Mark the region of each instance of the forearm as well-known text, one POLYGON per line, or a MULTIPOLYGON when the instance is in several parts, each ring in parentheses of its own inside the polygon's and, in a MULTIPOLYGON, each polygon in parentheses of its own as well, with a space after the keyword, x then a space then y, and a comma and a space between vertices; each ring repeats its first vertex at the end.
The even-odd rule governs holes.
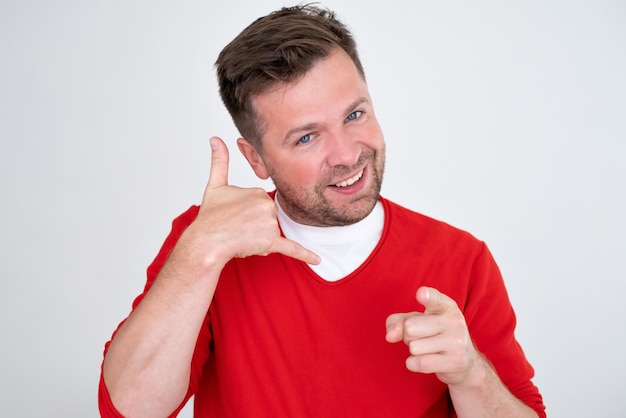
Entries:
POLYGON ((196 342, 223 265, 216 262, 194 262, 192 255, 179 245, 175 249, 147 294, 116 334, 106 354, 103 367, 104 380, 113 403, 124 416, 160 416, 173 411, 179 406, 188 389, 191 363, 196 342))
POLYGON ((537 418, 537 414, 529 407, 514 396, 502 382, 490 365, 481 357, 473 373, 463 384, 449 385, 450 395, 458 418, 494 418, 498 417, 517 418, 537 418))

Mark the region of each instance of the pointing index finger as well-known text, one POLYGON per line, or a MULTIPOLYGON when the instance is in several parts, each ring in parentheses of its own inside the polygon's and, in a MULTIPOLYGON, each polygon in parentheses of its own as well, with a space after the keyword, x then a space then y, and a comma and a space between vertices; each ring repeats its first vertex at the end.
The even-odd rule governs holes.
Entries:
POLYGON ((397 313, 389 316, 386 320, 386 333, 385 337, 388 342, 393 343, 397 342, 402 341, 403 337, 404 329, 404 322, 408 317, 412 315, 411 313, 397 313))

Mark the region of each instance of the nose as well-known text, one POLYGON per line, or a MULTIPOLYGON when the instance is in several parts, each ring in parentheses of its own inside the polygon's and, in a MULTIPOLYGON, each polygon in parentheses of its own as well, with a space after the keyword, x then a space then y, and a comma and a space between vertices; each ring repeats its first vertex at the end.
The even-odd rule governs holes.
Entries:
POLYGON ((345 130, 341 129, 336 132, 333 132, 327 142, 327 155, 326 159, 328 166, 332 167, 339 166, 345 166, 350 167, 355 165, 358 161, 362 150, 358 140, 345 130))

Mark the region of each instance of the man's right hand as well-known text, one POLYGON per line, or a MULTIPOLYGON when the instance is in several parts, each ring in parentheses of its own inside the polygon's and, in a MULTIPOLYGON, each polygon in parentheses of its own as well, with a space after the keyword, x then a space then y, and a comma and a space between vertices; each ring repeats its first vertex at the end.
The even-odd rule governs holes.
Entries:
POLYGON ((198 215, 181 236, 155 281, 141 302, 116 333, 105 356, 103 376, 113 404, 125 416, 164 416, 170 414, 183 401, 188 389, 191 373, 189 368, 202 324, 205 318, 223 266, 232 258, 280 253, 311 264, 319 263, 319 257, 296 243, 281 237, 278 225, 276 205, 263 189, 246 189, 228 185, 229 156, 227 147, 221 139, 213 137, 211 141, 212 155, 210 175, 198 215))
POLYGON ((193 252, 202 251, 197 256, 202 257, 205 262, 217 261, 223 265, 232 258, 279 253, 312 264, 320 264, 319 256, 295 242, 281 236, 277 219, 277 207, 266 191, 260 188, 239 188, 228 184, 229 156, 228 148, 220 138, 214 137, 210 140, 212 152, 210 175, 197 218, 189 227, 185 234, 194 242, 193 248, 186 247, 193 252))

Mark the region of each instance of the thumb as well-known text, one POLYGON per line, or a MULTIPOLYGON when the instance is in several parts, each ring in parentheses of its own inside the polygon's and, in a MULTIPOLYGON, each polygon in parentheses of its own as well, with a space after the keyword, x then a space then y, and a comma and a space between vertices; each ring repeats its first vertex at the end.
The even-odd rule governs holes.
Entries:
POLYGON ((416 300, 425 307, 425 314, 440 314, 444 313, 457 304, 450 298, 436 289, 429 287, 421 286, 416 293, 416 300))
POLYGON ((209 177, 208 188, 214 188, 226 185, 228 184, 229 153, 228 149, 224 142, 218 137, 212 137, 210 140, 211 150, 212 148, 210 173, 209 177))

